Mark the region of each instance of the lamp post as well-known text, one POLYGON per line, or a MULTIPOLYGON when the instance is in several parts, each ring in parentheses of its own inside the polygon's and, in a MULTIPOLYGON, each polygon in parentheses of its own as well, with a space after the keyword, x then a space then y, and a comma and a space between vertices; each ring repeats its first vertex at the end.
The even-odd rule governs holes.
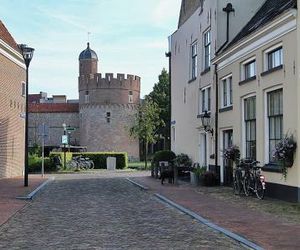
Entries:
POLYGON ((206 132, 210 132, 213 136, 213 129, 211 127, 211 118, 210 114, 206 111, 205 110, 204 114, 201 115, 201 119, 202 125, 204 129, 206 132))
POLYGON ((19 46, 21 50, 22 54, 26 67, 26 77, 25 102, 25 151, 24 170, 24 186, 27 187, 28 185, 28 70, 32 57, 33 57, 34 49, 24 44, 19 45, 19 46))
MULTIPOLYGON (((63 142, 64 146, 64 170, 66 167, 66 144, 67 143, 63 142)), ((66 123, 64 123, 62 124, 64 131, 64 136, 66 136, 66 131, 67 133, 66 127, 66 123)))

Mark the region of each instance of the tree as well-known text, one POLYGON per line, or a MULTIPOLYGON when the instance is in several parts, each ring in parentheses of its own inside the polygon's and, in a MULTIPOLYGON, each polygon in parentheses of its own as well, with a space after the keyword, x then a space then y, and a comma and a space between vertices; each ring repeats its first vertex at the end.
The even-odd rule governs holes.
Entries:
POLYGON ((157 104, 160 110, 159 117, 164 123, 158 128, 157 133, 158 136, 162 136, 165 140, 165 144, 166 148, 164 149, 170 149, 170 125, 171 120, 170 107, 170 92, 169 75, 165 68, 163 69, 161 73, 158 77, 159 81, 154 85, 153 90, 149 95, 149 96, 153 102, 157 104))
POLYGON ((145 99, 139 107, 137 112, 135 116, 134 122, 130 130, 130 135, 143 141, 145 145, 145 168, 147 168, 147 159, 148 147, 149 143, 155 143, 156 141, 157 129, 164 125, 164 122, 160 119, 159 115, 160 113, 160 109, 156 103, 150 98, 146 96, 145 99))

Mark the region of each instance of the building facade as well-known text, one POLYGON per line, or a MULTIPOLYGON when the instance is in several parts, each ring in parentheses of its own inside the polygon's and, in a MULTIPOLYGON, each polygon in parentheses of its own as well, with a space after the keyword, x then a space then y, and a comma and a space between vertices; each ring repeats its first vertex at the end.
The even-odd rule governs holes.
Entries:
POLYGON ((25 120, 21 117, 25 110, 25 87, 26 73, 24 61, 17 44, 2 22, 0 20, 0 105, 0 178, 7 177, 22 176, 24 168, 25 132, 25 120))
POLYGON ((189 155, 194 162, 198 162, 202 166, 216 168, 219 151, 215 149, 218 138, 218 132, 215 128, 215 123, 218 113, 218 109, 214 100, 216 95, 215 74, 214 67, 211 62, 217 51, 226 45, 240 30, 242 26, 246 24, 262 4, 264 0, 258 0, 242 1, 236 0, 232 1, 220 0, 201 1, 183 0, 181 6, 178 29, 172 34, 170 38, 172 93, 172 115, 171 140, 172 150, 178 154, 185 153, 189 155), (206 110, 211 117, 212 121, 211 126, 211 132, 207 133, 203 128, 201 122, 201 116, 206 110))
MULTIPOLYGON (((267 183, 267 194, 272 197, 284 199, 290 201, 300 201, 300 172, 298 154, 295 155, 294 164, 288 171, 285 179, 282 173, 282 166, 273 157, 275 146, 286 135, 293 135, 295 140, 299 142, 299 135, 297 131, 299 127, 298 119, 299 115, 297 101, 300 97, 297 93, 297 67, 298 63, 297 54, 297 16, 296 1, 290 0, 280 1, 268 0, 221 54, 215 58, 214 62, 217 66, 218 83, 220 87, 219 97, 220 109, 219 119, 220 149, 222 151, 227 142, 223 141, 229 133, 233 135, 230 144, 234 144, 239 146, 242 158, 250 158, 258 160, 263 167, 263 173, 266 177, 267 183), (224 87, 229 78, 232 83, 232 108, 222 112, 222 106, 225 100, 224 87)), ((221 169, 225 168, 226 161, 220 158, 221 169)))
POLYGON ((98 56, 90 47, 89 42, 87 48, 79 54, 79 73, 78 82, 79 100, 67 100, 65 96, 54 96, 49 98, 43 93, 31 95, 30 114, 31 119, 29 124, 31 128, 30 136, 30 140, 35 143, 41 145, 41 141, 39 138, 39 129, 43 123, 48 124, 49 130, 49 138, 45 145, 49 147, 57 147, 61 145, 61 135, 64 133, 62 123, 75 129, 70 135, 72 136, 71 144, 85 148, 90 152, 104 151, 127 152, 130 159, 139 159, 139 140, 130 137, 129 129, 133 122, 140 100, 140 77, 132 75, 118 74, 115 76, 111 73, 102 74, 98 72, 98 56))
MULTIPOLYGON (((299 76, 298 57, 299 25, 297 5, 295 0, 266 0, 252 2, 252 8, 244 6, 246 3, 230 1, 234 10, 233 15, 239 12, 240 8, 245 8, 243 12, 243 24, 237 29, 230 25, 239 21, 229 22, 229 29, 233 29, 223 45, 217 41, 221 33, 221 26, 223 22, 216 21, 216 38, 211 31, 212 44, 217 44, 211 55, 211 87, 202 86, 203 81, 207 82, 201 73, 196 75, 199 83, 198 97, 196 87, 190 92, 192 82, 187 81, 193 74, 193 65, 205 64, 205 35, 202 34, 204 45, 197 46, 201 59, 196 59, 197 64, 193 63, 194 48, 192 43, 182 40, 179 51, 177 42, 178 30, 171 36, 172 68, 172 118, 173 126, 172 147, 176 153, 184 152, 191 156, 194 161, 206 166, 211 165, 217 166, 216 170, 220 175, 221 184, 230 184, 232 180, 232 166, 223 158, 222 151, 232 145, 237 145, 241 152, 241 157, 257 159, 263 167, 263 173, 266 177, 267 185, 267 195, 290 201, 300 201, 300 188, 299 147, 296 152, 293 166, 289 168, 286 178, 283 177, 281 165, 273 159, 274 147, 287 134, 291 135, 299 142, 298 130, 300 123, 297 103, 300 97, 298 88, 299 76), (200 121, 195 118, 195 112, 201 115, 203 111, 209 111, 212 119, 210 130, 205 132, 200 121), (181 59, 177 58, 183 52, 181 59), (195 128, 199 129, 198 136, 195 128)), ((213 1, 200 1, 203 5, 203 10, 199 7, 181 26, 188 25, 193 32, 198 32, 196 24, 192 26, 193 21, 211 8, 204 4, 212 4, 213 1)), ((181 37, 190 37, 191 32, 179 26, 183 33, 181 37)), ((225 9, 215 10, 217 20, 225 9)))

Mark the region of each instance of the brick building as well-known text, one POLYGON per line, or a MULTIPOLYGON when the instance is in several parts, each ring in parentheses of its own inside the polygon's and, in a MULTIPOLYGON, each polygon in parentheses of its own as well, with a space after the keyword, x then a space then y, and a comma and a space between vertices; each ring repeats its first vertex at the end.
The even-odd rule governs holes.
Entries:
POLYGON ((25 121, 21 115, 25 109, 25 89, 26 71, 24 62, 18 46, 14 39, 1 21, 0 22, 0 178, 18 176, 22 175, 24 164, 24 147, 25 121))
POLYGON ((89 152, 104 151, 127 152, 129 157, 133 159, 139 158, 139 142, 129 136, 129 128, 131 124, 138 105, 140 101, 140 77, 131 75, 117 74, 115 78, 113 73, 102 74, 98 72, 98 56, 90 47, 88 42, 87 48, 79 54, 79 76, 78 80, 79 96, 79 100, 67 100, 66 96, 54 96, 50 98, 44 93, 30 95, 29 138, 31 145, 34 143, 41 144, 38 128, 44 123, 49 127, 49 138, 46 142, 46 147, 56 147, 61 145, 61 136, 63 133, 63 123, 76 129, 71 134, 71 144, 87 148, 89 152))

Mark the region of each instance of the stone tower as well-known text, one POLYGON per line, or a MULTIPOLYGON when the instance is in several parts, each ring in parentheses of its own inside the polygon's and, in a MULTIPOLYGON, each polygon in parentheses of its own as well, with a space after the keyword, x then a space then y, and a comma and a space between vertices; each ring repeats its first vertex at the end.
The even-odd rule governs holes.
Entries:
POLYGON ((117 74, 116 78, 112 73, 107 73, 103 75, 97 72, 98 56, 90 47, 89 42, 86 49, 79 54, 79 102, 80 124, 80 145, 87 146, 87 150, 91 152, 104 151, 127 152, 130 158, 139 159, 139 141, 129 136, 129 129, 131 125, 140 100, 140 77, 132 75, 117 74))

